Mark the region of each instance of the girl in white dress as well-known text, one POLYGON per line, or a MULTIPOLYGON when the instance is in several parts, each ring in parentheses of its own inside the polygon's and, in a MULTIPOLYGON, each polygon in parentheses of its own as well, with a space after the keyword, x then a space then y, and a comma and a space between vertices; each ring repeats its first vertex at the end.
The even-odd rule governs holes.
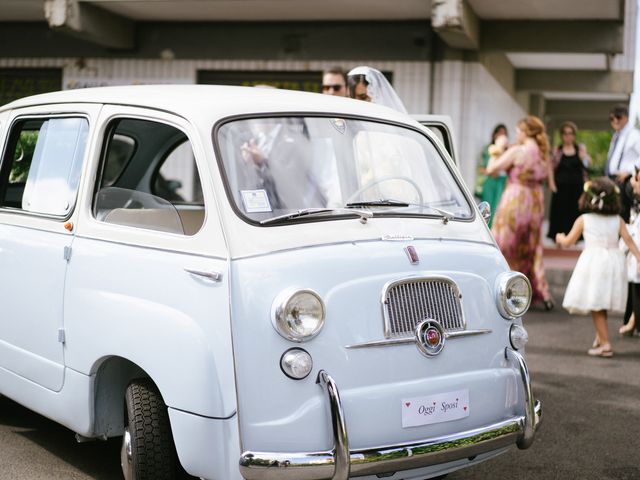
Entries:
POLYGON ((591 312, 596 332, 596 337, 593 347, 587 351, 590 356, 611 357, 613 353, 608 337, 607 318, 607 311, 624 312, 627 298, 627 275, 624 254, 618 247, 618 238, 622 238, 632 254, 640 261, 640 252, 628 232, 623 219, 619 216, 620 208, 620 197, 618 188, 613 181, 606 177, 600 177, 585 183, 583 193, 579 200, 579 207, 583 214, 577 218, 569 234, 558 233, 555 241, 562 247, 568 247, 574 244, 583 234, 585 243, 585 247, 578 260, 567 287, 562 306, 572 313, 585 315, 591 312))

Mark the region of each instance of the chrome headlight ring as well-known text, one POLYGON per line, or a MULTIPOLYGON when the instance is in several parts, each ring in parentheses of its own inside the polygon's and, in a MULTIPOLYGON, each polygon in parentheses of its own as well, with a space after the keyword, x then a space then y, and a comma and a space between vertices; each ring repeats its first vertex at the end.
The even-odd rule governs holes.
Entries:
POLYGON ((496 291, 496 301, 499 312, 506 319, 513 320, 525 314, 531 304, 532 290, 531 284, 526 276, 518 272, 511 271, 503 273, 498 277, 496 291))
POLYGON ((274 300, 271 311, 272 324, 277 332, 286 339, 296 342, 303 342, 311 339, 321 332, 325 319, 325 306, 320 296, 314 290, 292 287, 281 292, 274 300))

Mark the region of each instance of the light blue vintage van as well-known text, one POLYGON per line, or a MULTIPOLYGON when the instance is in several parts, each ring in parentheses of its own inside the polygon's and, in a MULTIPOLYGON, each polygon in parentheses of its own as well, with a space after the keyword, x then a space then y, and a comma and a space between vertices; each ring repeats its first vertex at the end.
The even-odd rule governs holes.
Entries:
POLYGON ((210 480, 426 479, 475 464, 514 447, 528 448, 541 418, 541 407, 534 397, 522 350, 528 337, 521 320, 530 303, 531 289, 526 277, 509 269, 479 211, 444 146, 430 130, 408 117, 368 102, 268 89, 203 86, 135 86, 67 91, 26 98, 0 108, 0 267, 4 280, 0 295, 0 393, 70 428, 82 440, 122 436, 121 462, 125 479, 172 479, 185 473, 210 480))

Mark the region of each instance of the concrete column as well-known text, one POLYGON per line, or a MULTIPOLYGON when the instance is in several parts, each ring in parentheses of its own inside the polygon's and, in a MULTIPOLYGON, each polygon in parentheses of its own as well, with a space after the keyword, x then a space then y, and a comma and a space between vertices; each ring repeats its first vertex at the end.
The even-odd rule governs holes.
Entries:
POLYGON ((451 47, 463 49, 477 49, 479 45, 480 31, 480 22, 475 13, 468 4, 466 0, 432 0, 431 21, 432 27, 445 42, 451 47))

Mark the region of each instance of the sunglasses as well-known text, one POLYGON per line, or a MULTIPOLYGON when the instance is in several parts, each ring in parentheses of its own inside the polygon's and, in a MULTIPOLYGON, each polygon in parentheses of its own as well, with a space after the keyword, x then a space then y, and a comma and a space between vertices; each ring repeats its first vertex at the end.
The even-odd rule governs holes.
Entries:
POLYGON ((332 90, 336 92, 340 91, 346 86, 342 84, 333 84, 331 85, 322 85, 322 90, 323 92, 327 91, 332 90))
POLYGON ((567 130, 562 132, 562 135, 574 135, 576 134, 572 131, 569 131, 567 130))
POLYGON ((617 115, 613 114, 609 116, 609 120, 612 121, 616 120, 620 120, 622 117, 621 115, 617 115))

